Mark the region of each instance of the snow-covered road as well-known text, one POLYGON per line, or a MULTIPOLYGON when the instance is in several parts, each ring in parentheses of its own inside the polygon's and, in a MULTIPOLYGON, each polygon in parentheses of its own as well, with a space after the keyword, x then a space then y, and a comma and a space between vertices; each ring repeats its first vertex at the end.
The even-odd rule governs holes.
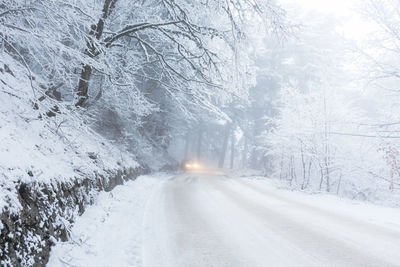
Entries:
POLYGON ((72 232, 75 237, 83 236, 86 241, 58 245, 52 255, 49 266, 62 266, 61 262, 66 262, 73 266, 143 266, 148 267, 233 266, 289 266, 374 266, 379 267, 400 266, 400 213, 399 209, 381 207, 338 199, 332 196, 310 195, 278 189, 269 181, 230 177, 219 175, 189 173, 177 176, 155 179, 148 176, 146 181, 142 178, 119 189, 113 194, 119 201, 115 202, 103 222, 96 218, 96 212, 89 213, 93 207, 79 219, 72 232), (141 194, 133 196, 129 194, 141 194))
POLYGON ((164 184, 160 191, 151 201, 146 217, 146 228, 144 244, 144 266, 321 266, 400 266, 400 214, 398 210, 351 204, 332 198, 317 197, 311 198, 302 194, 273 189, 260 182, 237 178, 233 179, 203 174, 187 174, 175 177, 164 184))

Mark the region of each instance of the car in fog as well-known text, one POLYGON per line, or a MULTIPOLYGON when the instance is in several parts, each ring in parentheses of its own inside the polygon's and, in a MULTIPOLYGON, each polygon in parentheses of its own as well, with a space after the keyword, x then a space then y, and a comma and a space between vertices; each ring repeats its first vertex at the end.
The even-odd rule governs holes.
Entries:
POLYGON ((186 172, 196 171, 200 171, 203 167, 202 167, 201 163, 196 160, 184 160, 182 163, 182 169, 186 172))

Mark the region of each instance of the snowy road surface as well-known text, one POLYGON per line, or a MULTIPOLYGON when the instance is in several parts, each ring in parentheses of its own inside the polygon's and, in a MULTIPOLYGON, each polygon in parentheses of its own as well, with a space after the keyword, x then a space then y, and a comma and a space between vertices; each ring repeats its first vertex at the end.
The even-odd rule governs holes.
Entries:
POLYGON ((338 199, 331 196, 309 195, 277 189, 271 182, 241 178, 229 178, 225 176, 193 173, 172 177, 139 179, 135 188, 135 183, 131 183, 114 193, 114 198, 118 198, 117 194, 123 192, 119 202, 114 203, 104 221, 96 219, 96 214, 84 214, 78 221, 72 232, 76 237, 83 236, 86 241, 66 244, 58 244, 51 257, 49 266, 62 266, 62 262, 75 266, 143 266, 148 267, 233 266, 374 266, 378 267, 393 266, 400 266, 400 213, 398 209, 381 207, 338 199), (141 196, 131 196, 128 192, 136 194, 141 196))

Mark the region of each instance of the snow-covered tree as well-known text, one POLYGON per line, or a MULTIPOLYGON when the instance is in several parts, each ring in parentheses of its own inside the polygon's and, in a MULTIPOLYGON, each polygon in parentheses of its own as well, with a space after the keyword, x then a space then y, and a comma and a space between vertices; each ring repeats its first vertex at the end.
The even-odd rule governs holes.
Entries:
POLYGON ((36 76, 42 80, 42 88, 34 88, 33 100, 39 108, 46 96, 71 104, 81 107, 97 126, 104 121, 112 123, 119 117, 122 137, 145 133, 146 139, 166 148, 171 129, 177 127, 186 128, 185 123, 189 120, 195 121, 199 111, 228 119, 222 107, 235 99, 245 99, 252 80, 252 62, 248 56, 248 34, 256 29, 264 33, 285 34, 287 30, 284 11, 273 1, 242 0, 238 1, 193 1, 149 0, 145 1, 105 0, 64 2, 60 0, 44 1, 29 0, 25 1, 6 0, 0 5, 1 43, 5 50, 23 62, 32 73, 32 79, 36 76))

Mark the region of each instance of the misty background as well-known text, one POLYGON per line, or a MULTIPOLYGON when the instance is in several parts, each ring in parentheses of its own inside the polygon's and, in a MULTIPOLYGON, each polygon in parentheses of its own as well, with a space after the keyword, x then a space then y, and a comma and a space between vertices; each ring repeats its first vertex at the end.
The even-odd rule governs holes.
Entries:
POLYGON ((285 180, 293 188, 312 191, 324 191, 361 199, 379 199, 400 189, 399 119, 400 15, 398 11, 399 2, 392 0, 345 1, 274 1, 270 0, 210 1, 165 0, 137 1, 119 0, 61 1, 5 0, 0 3, 0 54, 22 65, 27 73, 32 111, 43 120, 54 121, 54 128, 68 130, 61 114, 67 114, 109 141, 116 147, 131 154, 137 162, 154 170, 176 170, 184 160, 195 159, 211 167, 259 172, 266 176, 285 180))

